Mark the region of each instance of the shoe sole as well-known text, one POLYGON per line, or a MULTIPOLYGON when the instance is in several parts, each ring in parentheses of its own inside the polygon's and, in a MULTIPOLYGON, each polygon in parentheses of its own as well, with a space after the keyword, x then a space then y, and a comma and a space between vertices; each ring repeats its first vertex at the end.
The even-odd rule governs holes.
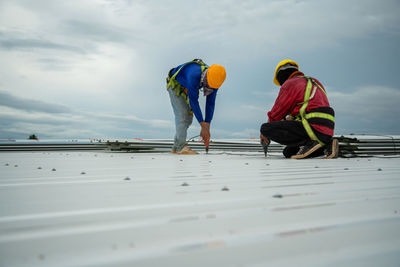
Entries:
POLYGON ((198 153, 199 152, 191 151, 187 151, 183 152, 178 152, 175 154, 182 155, 197 155, 198 153))
POLYGON ((291 159, 302 159, 308 156, 323 146, 319 145, 321 144, 317 144, 305 153, 304 154, 296 155, 292 156, 291 159))
POLYGON ((324 159, 331 159, 336 158, 338 157, 339 149, 339 144, 337 139, 333 139, 332 142, 332 152, 331 154, 324 157, 324 159))

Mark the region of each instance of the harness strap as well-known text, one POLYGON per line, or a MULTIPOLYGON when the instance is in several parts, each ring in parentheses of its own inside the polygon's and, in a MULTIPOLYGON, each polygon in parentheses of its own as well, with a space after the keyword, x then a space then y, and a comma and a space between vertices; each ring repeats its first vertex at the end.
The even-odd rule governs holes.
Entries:
POLYGON ((325 113, 319 112, 313 112, 306 114, 306 109, 310 100, 314 97, 317 87, 321 89, 326 96, 326 93, 324 89, 316 82, 311 78, 306 76, 302 76, 307 79, 307 84, 304 96, 304 101, 300 103, 298 103, 302 105, 299 111, 299 113, 301 117, 301 121, 307 133, 311 139, 312 140, 318 141, 318 143, 322 146, 326 145, 325 144, 317 138, 307 119, 314 118, 321 118, 330 120, 334 122, 334 116, 325 113), (312 88, 313 90, 311 94, 311 92, 312 88))
MULTIPOLYGON (((169 86, 173 88, 177 86, 174 86, 176 81, 176 77, 180 71, 181 71, 183 67, 191 63, 195 63, 201 66, 201 72, 203 73, 204 70, 208 68, 206 64, 200 59, 195 59, 193 60, 188 62, 184 64, 174 73, 172 77, 168 77, 167 80, 167 90, 169 86)), ((187 94, 187 89, 182 86, 185 93, 187 94)))
MULTIPOLYGON (((171 77, 167 76, 167 84, 166 89, 168 90, 169 87, 174 90, 176 95, 179 96, 183 97, 186 101, 186 102, 190 107, 187 88, 186 88, 179 83, 176 79, 177 74, 183 69, 183 67, 191 63, 195 63, 201 66, 201 70, 202 74, 208 67, 201 59, 194 59, 194 60, 184 63, 171 77)), ((190 111, 190 114, 193 115, 193 111, 190 111)))
POLYGON ((311 112, 313 113, 309 113, 305 115, 306 120, 307 119, 314 118, 321 118, 325 119, 330 120, 333 122, 335 122, 334 116, 331 115, 326 113, 318 112, 311 112))

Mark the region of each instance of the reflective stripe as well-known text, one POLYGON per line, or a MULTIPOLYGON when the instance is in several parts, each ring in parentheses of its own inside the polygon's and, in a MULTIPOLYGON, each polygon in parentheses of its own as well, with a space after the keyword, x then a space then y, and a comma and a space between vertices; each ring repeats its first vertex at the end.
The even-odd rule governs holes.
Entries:
POLYGON ((326 113, 316 112, 311 112, 313 113, 309 113, 305 115, 306 120, 307 119, 314 118, 321 118, 330 120, 334 122, 335 122, 334 116, 331 115, 326 113))
POLYGON ((311 127, 306 119, 302 119, 302 122, 303 126, 305 129, 311 140, 312 140, 318 141, 319 145, 320 143, 322 147, 323 146, 326 145, 318 139, 311 127))

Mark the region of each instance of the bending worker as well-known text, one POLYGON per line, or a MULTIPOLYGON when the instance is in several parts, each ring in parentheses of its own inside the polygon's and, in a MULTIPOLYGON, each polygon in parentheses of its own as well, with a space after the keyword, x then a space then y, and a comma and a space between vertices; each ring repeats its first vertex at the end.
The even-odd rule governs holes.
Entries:
POLYGON ((209 67, 200 59, 196 59, 171 69, 167 78, 167 90, 169 93, 171 104, 174 112, 176 132, 174 139, 174 144, 171 152, 181 154, 198 154, 187 145, 187 130, 192 122, 194 114, 201 127, 200 135, 205 145, 207 151, 209 145, 210 137, 210 124, 212 120, 215 106, 215 102, 218 89, 223 83, 226 77, 225 68, 219 65, 214 64, 209 67), (205 117, 204 119, 200 108, 198 99, 201 90, 206 98, 205 117))
POLYGON ((269 144, 271 140, 286 146, 283 153, 286 158, 300 159, 308 157, 320 156, 325 153, 325 158, 332 158, 337 157, 338 151, 338 143, 337 139, 332 139, 334 132, 334 111, 330 106, 325 89, 317 79, 306 76, 299 70, 299 66, 295 61, 289 60, 283 60, 276 67, 274 79, 274 83, 280 87, 279 94, 272 109, 268 113, 268 123, 262 124, 260 131, 260 141, 264 146, 269 144))

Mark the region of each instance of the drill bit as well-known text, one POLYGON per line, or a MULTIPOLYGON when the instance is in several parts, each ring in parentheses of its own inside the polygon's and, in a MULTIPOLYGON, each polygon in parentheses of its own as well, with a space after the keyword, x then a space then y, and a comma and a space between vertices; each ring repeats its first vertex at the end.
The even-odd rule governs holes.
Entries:
POLYGON ((265 157, 267 157, 268 145, 264 142, 266 141, 262 141, 263 150, 264 150, 265 157))

